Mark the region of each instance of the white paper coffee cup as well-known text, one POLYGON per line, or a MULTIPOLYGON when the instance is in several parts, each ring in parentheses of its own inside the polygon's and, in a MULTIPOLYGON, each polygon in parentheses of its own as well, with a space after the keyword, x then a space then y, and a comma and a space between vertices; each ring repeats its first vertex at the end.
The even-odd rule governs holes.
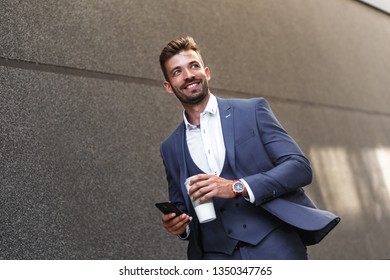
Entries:
MULTIPOLYGON (((197 216, 200 223, 206 223, 216 219, 216 215, 214 207, 213 200, 212 199, 208 199, 208 200, 202 203, 199 203, 200 198, 199 198, 193 201, 190 197, 191 200, 197 216)), ((190 177, 186 179, 185 184, 187 191, 189 191, 190 187, 189 183, 192 177, 190 177)))

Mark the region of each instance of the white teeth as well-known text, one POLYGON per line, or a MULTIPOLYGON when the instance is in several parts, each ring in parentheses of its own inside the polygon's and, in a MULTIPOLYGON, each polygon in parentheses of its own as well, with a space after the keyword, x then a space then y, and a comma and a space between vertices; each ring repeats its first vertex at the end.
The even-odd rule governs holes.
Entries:
POLYGON ((195 84, 192 84, 186 87, 187 88, 192 88, 198 85, 196 84, 198 83, 193 83, 195 84))

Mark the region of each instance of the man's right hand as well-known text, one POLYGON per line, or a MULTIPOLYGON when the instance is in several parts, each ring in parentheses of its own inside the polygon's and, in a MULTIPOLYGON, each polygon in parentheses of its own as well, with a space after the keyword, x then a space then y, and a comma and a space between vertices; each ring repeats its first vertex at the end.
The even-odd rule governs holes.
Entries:
POLYGON ((175 236, 184 234, 186 230, 186 226, 192 221, 192 217, 191 217, 186 214, 180 214, 182 215, 178 216, 177 217, 175 213, 170 213, 162 216, 162 220, 164 228, 166 228, 168 232, 175 236))

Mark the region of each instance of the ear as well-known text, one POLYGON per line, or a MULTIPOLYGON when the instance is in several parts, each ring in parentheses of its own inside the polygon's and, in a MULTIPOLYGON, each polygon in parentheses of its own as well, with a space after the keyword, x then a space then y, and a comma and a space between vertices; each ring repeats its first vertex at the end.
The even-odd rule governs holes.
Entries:
POLYGON ((172 94, 173 92, 171 84, 167 81, 164 81, 163 84, 163 86, 168 93, 172 94))
POLYGON ((204 68, 204 69, 206 76, 207 81, 209 81, 211 78, 211 73, 209 68, 207 67, 204 68))

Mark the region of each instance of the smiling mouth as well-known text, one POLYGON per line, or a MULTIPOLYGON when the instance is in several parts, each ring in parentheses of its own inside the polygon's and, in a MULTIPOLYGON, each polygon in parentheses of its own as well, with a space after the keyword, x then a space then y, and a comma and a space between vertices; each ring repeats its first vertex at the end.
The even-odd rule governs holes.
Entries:
POLYGON ((192 82, 184 86, 183 89, 191 89, 199 85, 201 83, 197 81, 198 82, 192 82))

